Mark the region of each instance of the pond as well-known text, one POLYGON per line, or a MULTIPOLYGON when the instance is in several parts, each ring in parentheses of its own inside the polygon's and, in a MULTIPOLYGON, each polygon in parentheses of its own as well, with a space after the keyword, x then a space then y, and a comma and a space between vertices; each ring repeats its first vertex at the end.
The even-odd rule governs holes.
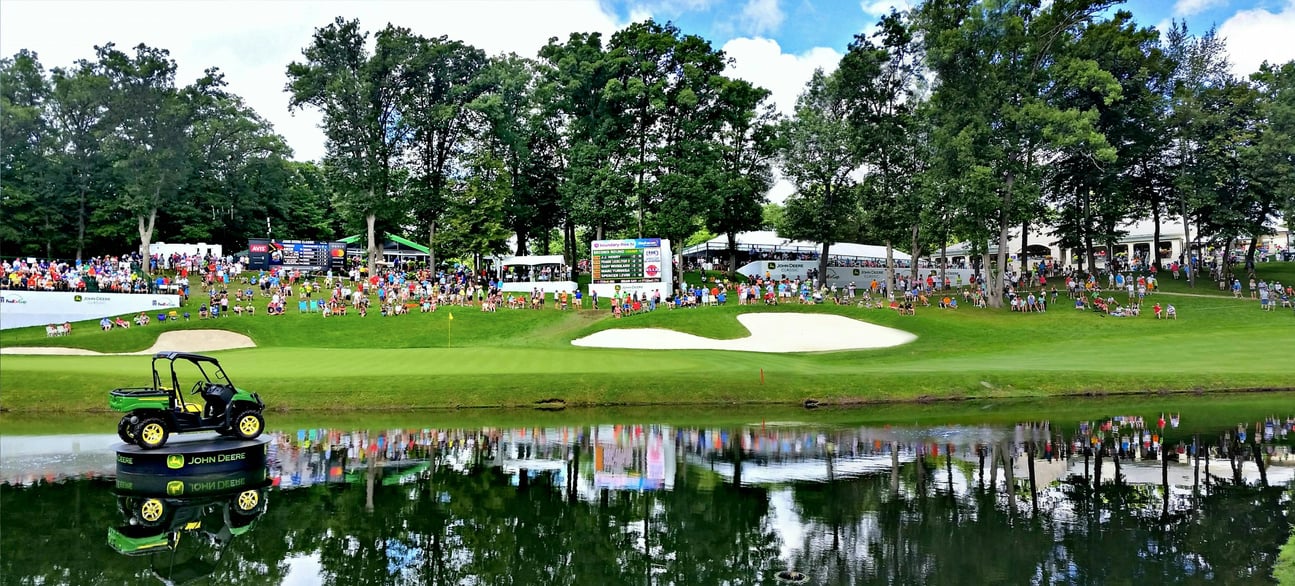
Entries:
POLYGON ((1288 395, 1015 403, 967 403, 830 410, 763 409, 399 414, 375 419, 301 415, 269 417, 264 464, 150 488, 118 470, 112 419, 72 425, 73 433, 47 434, 48 422, 7 416, 0 423, 0 583, 9 584, 269 583, 274 584, 950 584, 1270 583, 1277 551, 1290 537, 1295 514, 1295 397, 1288 395))

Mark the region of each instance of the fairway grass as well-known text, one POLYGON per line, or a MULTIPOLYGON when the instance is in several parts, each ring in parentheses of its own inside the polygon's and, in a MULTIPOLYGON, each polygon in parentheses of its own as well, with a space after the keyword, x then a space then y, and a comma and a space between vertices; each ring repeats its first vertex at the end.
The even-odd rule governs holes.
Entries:
MULTIPOLYGON (((3 346, 65 345, 104 352, 127 352, 147 349, 163 330, 221 328, 249 335, 259 347, 214 353, 237 385, 260 393, 273 410, 398 410, 415 408, 526 407, 545 402, 574 406, 661 405, 798 404, 810 399, 826 404, 947 399, 1215 391, 1294 388, 1295 311, 1260 312, 1257 302, 1221 296, 1152 296, 1140 318, 1105 318, 1072 309, 1065 294, 1044 314, 1018 314, 1000 310, 919 308, 916 316, 897 316, 894 311, 831 305, 729 306, 659 311, 615 320, 606 311, 504 310, 489 315, 468 307, 428 314, 327 318, 317 315, 245 316, 100 332, 93 322, 78 324, 71 336, 49 340, 40 327, 0 332, 3 346), (836 314, 916 334, 915 342, 888 349, 818 353, 773 354, 698 350, 628 350, 572 347, 570 341, 609 328, 665 328, 706 337, 733 339, 749 335, 735 317, 746 312, 800 312, 836 314), (1155 321, 1148 308, 1157 300, 1176 304, 1181 319, 1155 321)), ((13 413, 105 410, 107 390, 148 382, 148 359, 136 356, 4 356, 0 358, 0 408, 13 413)))

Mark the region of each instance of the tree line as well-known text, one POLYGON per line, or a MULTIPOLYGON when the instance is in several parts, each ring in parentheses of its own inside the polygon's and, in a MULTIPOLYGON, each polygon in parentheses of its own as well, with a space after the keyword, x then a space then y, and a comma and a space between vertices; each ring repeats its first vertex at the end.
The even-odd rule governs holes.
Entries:
POLYGON ((286 72, 290 107, 320 112, 327 151, 320 163, 294 162, 282 138, 226 86, 214 67, 189 85, 179 86, 167 51, 140 45, 131 54, 108 45, 96 48, 95 58, 48 71, 26 50, 0 63, 0 98, 3 109, 0 244, 8 251, 64 257, 119 247, 122 240, 196 239, 240 248, 251 235, 327 239, 363 229, 372 269, 384 230, 428 243, 436 257, 562 251, 573 265, 582 247, 595 238, 661 236, 680 244, 699 233, 728 235, 774 223, 780 234, 824 244, 846 241, 876 242, 926 256, 953 242, 971 242, 990 279, 991 303, 1000 301, 1011 233, 1050 225, 1060 246, 1086 251, 1083 266, 1094 267, 1094 250, 1117 243, 1128 220, 1152 218, 1157 230, 1166 218, 1183 217, 1191 241, 1212 246, 1249 238, 1251 261, 1258 240, 1295 207, 1295 63, 1267 64, 1245 79, 1232 75, 1223 42, 1213 31, 1191 36, 1182 22, 1163 34, 1138 24, 1112 0, 1057 0, 1050 3, 929 0, 910 11, 885 14, 871 33, 856 36, 835 71, 814 73, 789 117, 779 116, 766 90, 725 74, 730 58, 700 37, 652 20, 634 23, 604 39, 598 32, 551 39, 534 57, 488 54, 460 40, 423 36, 393 24, 372 33, 342 17, 318 29, 286 72), (797 191, 780 209, 762 210, 778 169, 797 191))

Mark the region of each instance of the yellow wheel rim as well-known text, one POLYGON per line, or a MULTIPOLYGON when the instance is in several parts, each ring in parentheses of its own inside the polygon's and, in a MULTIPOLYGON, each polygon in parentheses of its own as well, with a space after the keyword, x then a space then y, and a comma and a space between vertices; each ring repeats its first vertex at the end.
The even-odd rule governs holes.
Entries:
POLYGON ((238 424, 240 432, 249 436, 257 434, 260 429, 260 423, 257 417, 249 414, 241 417, 238 424))
POLYGON ((140 433, 140 436, 143 441, 148 444, 156 444, 161 442, 165 431, 162 425, 155 423, 150 423, 143 428, 140 433))
POLYGON ((148 522, 156 522, 161 518, 163 511, 163 504, 158 499, 148 499, 141 505, 140 512, 142 519, 148 522))
POLYGON ((247 511, 254 509, 259 502, 259 495, 257 491, 253 490, 249 490, 239 494, 237 500, 237 504, 240 510, 247 511))

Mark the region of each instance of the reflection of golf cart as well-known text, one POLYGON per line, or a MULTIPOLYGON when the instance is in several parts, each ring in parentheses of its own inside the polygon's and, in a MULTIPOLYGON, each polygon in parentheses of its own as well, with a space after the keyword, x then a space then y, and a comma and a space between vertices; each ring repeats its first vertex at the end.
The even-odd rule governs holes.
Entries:
POLYGON ((244 439, 259 437, 263 429, 263 404, 258 395, 234 387, 215 358, 182 352, 159 352, 152 357, 153 380, 151 388, 119 388, 110 392, 109 407, 114 410, 128 413, 119 421, 118 434, 123 441, 136 444, 145 449, 162 447, 171 433, 213 430, 223 435, 234 435, 244 439), (202 405, 196 399, 186 400, 176 369, 176 360, 183 360, 193 365, 201 378, 192 385, 190 395, 201 395, 202 405), (170 378, 165 380, 158 368, 158 360, 169 361, 170 378))
POLYGON ((249 476, 239 474, 198 482, 173 482, 166 485, 166 493, 118 494, 118 508, 126 523, 108 530, 107 543, 118 553, 133 556, 151 555, 152 570, 157 578, 167 584, 180 584, 204 577, 215 571, 225 547, 234 537, 246 533, 266 510, 269 480, 262 467, 260 473, 249 476), (195 495, 176 495, 188 489, 200 490, 212 486, 233 485, 235 488, 195 495))

